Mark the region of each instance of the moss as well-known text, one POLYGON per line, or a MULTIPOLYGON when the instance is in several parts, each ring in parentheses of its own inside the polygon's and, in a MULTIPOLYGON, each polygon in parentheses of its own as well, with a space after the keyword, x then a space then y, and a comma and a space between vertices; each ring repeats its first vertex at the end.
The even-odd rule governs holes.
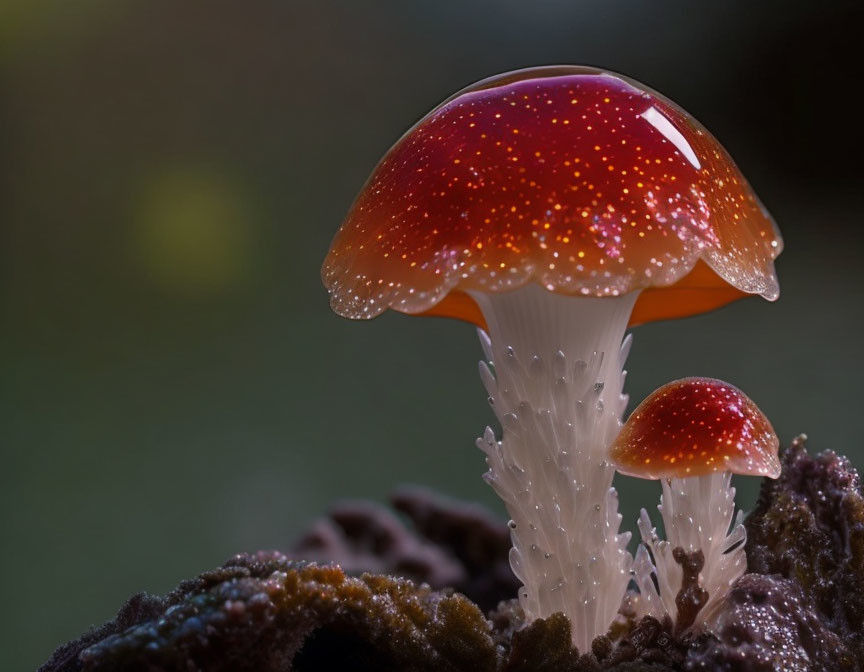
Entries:
POLYGON ((412 487, 399 489, 391 498, 392 507, 404 517, 400 519, 384 506, 367 502, 343 502, 333 506, 327 517, 315 522, 287 554, 293 557, 325 563, 336 562, 348 572, 357 574, 368 572, 401 576, 439 588, 449 587, 467 596, 486 612, 516 594, 519 584, 509 566, 510 537, 506 525, 482 507, 449 500, 426 489, 412 487))
POLYGON ((160 615, 83 648, 75 659, 68 657, 47 669, 82 670, 313 670, 332 669, 368 670, 389 669, 493 672, 497 661, 487 622, 475 605, 462 596, 438 592, 405 580, 382 576, 347 577, 339 568, 292 562, 275 553, 264 556, 237 556, 215 584, 206 577, 187 584, 184 596, 177 595, 160 615))
POLYGON ((558 670, 574 670, 580 667, 580 654, 571 644, 571 626, 569 620, 559 612, 547 619, 539 619, 521 630, 514 632, 508 657, 503 667, 503 672, 554 672, 558 670))

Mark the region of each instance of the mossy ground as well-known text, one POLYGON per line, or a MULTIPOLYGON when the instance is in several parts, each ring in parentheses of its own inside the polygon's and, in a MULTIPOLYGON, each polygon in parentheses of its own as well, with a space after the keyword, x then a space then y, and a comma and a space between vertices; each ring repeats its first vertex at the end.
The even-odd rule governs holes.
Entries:
MULTIPOLYGON (((114 620, 59 648, 41 672, 66 672, 82 670, 219 671, 388 670, 502 672, 713 670, 743 671, 855 671, 864 669, 864 507, 858 475, 846 459, 830 451, 812 457, 798 438, 783 455, 783 475, 776 481, 765 481, 757 507, 747 520, 748 572, 735 584, 713 633, 693 633, 669 621, 623 616, 607 635, 596 639, 590 652, 578 652, 570 644, 570 624, 561 614, 524 626, 518 604, 511 599, 518 585, 507 569, 507 528, 474 506, 443 502, 422 490, 398 493, 393 502, 410 522, 409 527, 382 507, 344 506, 309 532, 289 556, 273 552, 237 555, 218 569, 185 582, 165 597, 134 595, 114 620), (305 559, 336 561, 360 574, 353 576, 334 565, 311 563, 305 559), (377 574, 358 571, 374 562, 377 574)), ((680 597, 696 604, 703 598, 697 585, 687 585, 680 597)), ((699 558, 681 558, 697 568, 699 558)))

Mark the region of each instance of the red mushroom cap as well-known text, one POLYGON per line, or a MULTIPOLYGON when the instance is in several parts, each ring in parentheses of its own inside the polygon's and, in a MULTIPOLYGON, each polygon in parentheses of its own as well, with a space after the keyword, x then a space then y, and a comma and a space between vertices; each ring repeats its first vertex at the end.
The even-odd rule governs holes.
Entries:
POLYGON ((391 308, 402 312, 447 315, 485 326, 478 308, 466 290, 504 292, 534 281, 559 294, 612 297, 642 288, 630 324, 700 313, 754 292, 772 300, 780 294, 772 262, 783 246, 775 225, 725 150, 701 125, 668 99, 625 77, 590 68, 563 66, 523 70, 483 81, 451 97, 410 129, 383 158, 362 190, 332 244, 321 273, 335 312, 351 318, 369 318, 391 308))
POLYGON ((774 478, 779 477, 778 439, 771 424, 754 402, 735 386, 719 380, 708 378, 687 378, 666 384, 647 397, 630 416, 610 449, 610 457, 620 472, 649 479, 697 476, 722 471, 774 478))

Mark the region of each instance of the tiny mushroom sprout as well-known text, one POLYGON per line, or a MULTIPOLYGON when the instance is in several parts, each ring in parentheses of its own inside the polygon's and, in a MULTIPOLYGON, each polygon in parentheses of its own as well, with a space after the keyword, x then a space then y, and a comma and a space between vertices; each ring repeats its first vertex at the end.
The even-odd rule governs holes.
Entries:
POLYGON ((511 518, 511 566, 523 585, 518 596, 528 621, 562 611, 571 620, 573 643, 583 650, 613 622, 630 577, 629 534, 621 534, 608 447, 619 431, 626 402, 623 366, 630 342, 623 339, 628 325, 701 313, 752 293, 774 301, 779 293, 773 261, 783 247, 777 228, 725 150, 702 126, 669 100, 627 77, 587 67, 557 66, 523 70, 486 79, 452 96, 413 126, 382 159, 357 198, 329 250, 321 272, 334 311, 349 318, 371 318, 387 310, 462 319, 477 325, 487 362, 481 363, 481 375, 504 433, 500 442, 490 428, 478 442, 491 468, 485 477, 504 501, 511 518))
POLYGON ((666 384, 647 397, 632 414, 611 446, 610 457, 622 473, 661 481, 663 493, 659 507, 667 539, 660 540, 643 508, 639 526, 644 545, 640 546, 633 569, 645 612, 657 618, 679 616, 676 598, 682 585, 681 553, 702 553, 704 563, 699 576, 699 587, 704 591, 701 609, 691 624, 710 623, 712 613, 745 570, 747 563, 744 548, 746 534, 740 510, 733 526, 735 488, 730 485, 732 474, 777 478, 780 474, 777 437, 770 423, 754 402, 733 385, 711 378, 687 378, 666 384))

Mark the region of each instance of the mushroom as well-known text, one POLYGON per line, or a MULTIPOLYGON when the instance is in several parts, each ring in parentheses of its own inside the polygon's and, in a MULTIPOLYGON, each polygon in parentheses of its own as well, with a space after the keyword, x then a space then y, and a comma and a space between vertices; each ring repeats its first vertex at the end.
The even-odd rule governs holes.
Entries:
POLYGON ((633 571, 646 613, 660 619, 667 614, 674 620, 679 615, 676 599, 682 586, 681 553, 702 553, 704 561, 699 580, 700 587, 707 592, 707 599, 693 624, 706 623, 731 587, 745 571, 747 562, 744 550, 746 535, 740 510, 732 527, 735 489, 730 485, 732 474, 777 478, 780 474, 777 437, 769 421, 751 399, 733 385, 712 378, 687 378, 666 384, 649 395, 630 416, 610 448, 610 457, 622 474, 660 480, 663 492, 659 507, 667 539, 660 540, 644 508, 641 512, 639 527, 643 541, 638 550, 633 571))
POLYGON ((503 499, 511 517, 511 566, 523 585, 519 597, 528 622, 561 611, 571 619, 573 642, 583 651, 613 621, 629 579, 628 534, 618 534, 620 519, 606 450, 619 430, 627 399, 622 393, 629 340, 622 343, 628 325, 700 313, 753 293, 774 301, 779 291, 772 261, 783 247, 776 227, 724 149, 705 129, 672 102, 632 80, 593 68, 562 66, 522 70, 484 80, 452 96, 411 128, 381 160, 356 200, 330 248, 321 272, 334 311, 349 318, 371 318, 390 308, 408 314, 449 316, 477 325, 488 364, 481 363, 481 375, 504 433, 500 443, 490 428, 478 443, 491 467, 485 478, 503 499))

